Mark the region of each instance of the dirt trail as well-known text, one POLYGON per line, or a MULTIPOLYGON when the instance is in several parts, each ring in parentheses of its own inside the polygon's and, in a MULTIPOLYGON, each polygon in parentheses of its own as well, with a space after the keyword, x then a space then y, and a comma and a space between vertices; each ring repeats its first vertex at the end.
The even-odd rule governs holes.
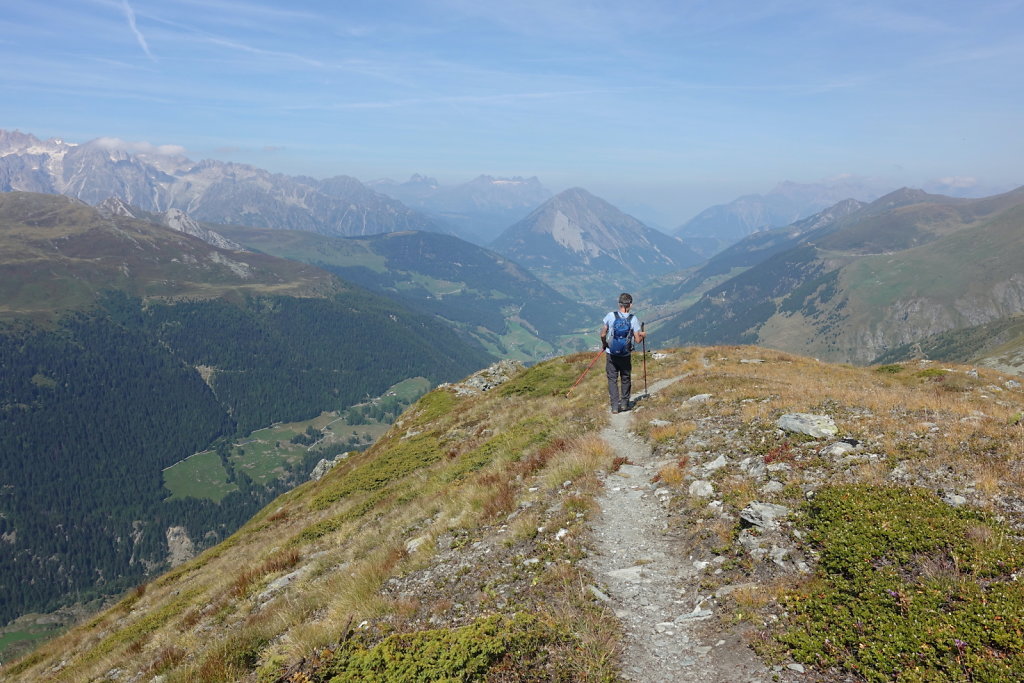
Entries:
MULTIPOLYGON (((671 461, 658 462, 649 446, 628 431, 633 419, 643 419, 643 409, 611 416, 611 424, 601 434, 617 455, 626 458, 631 463, 604 477, 605 490, 598 499, 601 511, 592 524, 592 534, 586 566, 600 584, 593 593, 611 606, 622 623, 625 636, 621 675, 627 680, 651 682, 660 681, 734 683, 773 681, 773 675, 736 634, 722 634, 709 627, 716 607, 711 596, 699 590, 699 571, 685 546, 667 534, 666 500, 670 490, 651 483, 660 468, 671 461)), ((675 377, 652 384, 649 393, 655 393, 683 377, 675 377)))

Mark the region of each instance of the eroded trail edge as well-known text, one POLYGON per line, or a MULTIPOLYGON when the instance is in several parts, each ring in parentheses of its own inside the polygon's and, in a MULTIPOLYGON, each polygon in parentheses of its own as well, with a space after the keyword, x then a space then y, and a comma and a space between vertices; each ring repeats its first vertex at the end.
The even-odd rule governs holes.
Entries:
MULTIPOLYGON (((643 408, 634 412, 611 415, 611 423, 600 435, 611 446, 616 457, 628 460, 617 471, 603 475, 604 490, 597 500, 601 510, 592 523, 588 557, 584 563, 599 584, 591 589, 597 598, 606 602, 622 623, 624 638, 621 658, 623 679, 636 681, 693 681, 727 683, 772 681, 772 674, 737 635, 714 627, 714 601, 711 595, 700 592, 697 563, 683 543, 669 534, 666 507, 671 494, 669 488, 652 482, 660 468, 673 462, 656 458, 650 446, 628 430, 633 419, 643 419, 643 408)), ((650 393, 655 393, 683 377, 679 376, 651 384, 650 393)))

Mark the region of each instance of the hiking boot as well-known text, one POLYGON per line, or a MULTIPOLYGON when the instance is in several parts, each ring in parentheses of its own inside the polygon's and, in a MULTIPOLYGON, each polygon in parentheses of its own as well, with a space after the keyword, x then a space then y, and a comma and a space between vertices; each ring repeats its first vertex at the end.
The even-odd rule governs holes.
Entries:
POLYGON ((635 403, 631 401, 627 401, 622 409, 622 411, 630 411, 634 407, 635 403))

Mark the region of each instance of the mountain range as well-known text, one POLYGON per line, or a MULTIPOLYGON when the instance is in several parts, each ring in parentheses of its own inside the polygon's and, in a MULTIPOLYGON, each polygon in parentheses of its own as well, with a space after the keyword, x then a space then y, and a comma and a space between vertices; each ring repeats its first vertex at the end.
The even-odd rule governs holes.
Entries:
POLYGON ((367 183, 369 187, 428 214, 441 224, 450 226, 457 234, 477 244, 488 245, 504 230, 524 217, 531 211, 551 197, 552 193, 535 177, 526 178, 518 177, 504 178, 482 175, 466 183, 455 186, 441 186, 435 179, 416 174, 403 184, 384 179, 367 183))
MULTIPOLYGON (((845 362, 869 363, 896 346, 912 343, 930 335, 992 322, 1024 311, 1024 243, 1019 237, 1024 218, 1024 188, 983 199, 952 198, 908 189, 899 190, 868 204, 846 202, 786 229, 750 236, 701 268, 707 274, 730 272, 731 277, 707 289, 693 306, 661 323, 658 329, 666 339, 681 343, 757 343, 845 362)), ((686 282, 684 289, 701 285, 698 278, 686 282)))
POLYGON ((581 188, 573 188, 556 195, 502 233, 492 245, 496 251, 525 266, 548 284, 580 301, 603 305, 614 300, 618 292, 635 290, 659 276, 698 263, 701 258, 683 242, 651 228, 581 188))
POLYGON ((343 239, 302 232, 219 226, 220 232, 256 251, 311 264, 335 274, 345 280, 397 300, 416 311, 438 317, 480 342, 494 356, 532 362, 560 353, 583 348, 594 342, 594 322, 601 314, 566 297, 511 260, 448 234, 408 231, 367 237, 343 239))
POLYGON ((40 316, 49 318, 89 306, 106 290, 116 290, 141 297, 207 298, 253 294, 277 294, 293 296, 329 296, 340 291, 338 281, 325 272, 306 265, 253 253, 222 249, 180 231, 135 218, 124 206, 112 201, 99 210, 71 197, 15 192, 0 193, 0 312, 7 316, 40 316))
POLYGON ((704 257, 709 257, 755 232, 786 226, 816 213, 846 199, 871 201, 886 193, 874 184, 851 178, 825 183, 797 183, 789 181, 780 183, 768 193, 744 195, 728 203, 709 207, 676 229, 674 234, 684 239, 704 257))
POLYGON ((247 165, 209 160, 194 162, 179 154, 156 151, 134 151, 126 144, 105 137, 79 145, 56 139, 42 141, 29 134, 0 130, 0 191, 20 191, 65 194, 95 205, 113 196, 144 211, 163 213, 173 208, 187 212, 195 221, 309 231, 339 236, 376 234, 401 230, 444 230, 426 216, 395 200, 369 189, 353 177, 338 176, 322 180, 276 174, 247 165))

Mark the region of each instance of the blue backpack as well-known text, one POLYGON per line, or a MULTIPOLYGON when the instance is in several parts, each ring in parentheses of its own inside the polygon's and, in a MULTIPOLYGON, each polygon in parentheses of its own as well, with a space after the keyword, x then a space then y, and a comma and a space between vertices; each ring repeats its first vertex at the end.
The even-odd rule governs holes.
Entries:
POLYGON ((609 341, 609 354, 619 356, 625 356, 630 354, 632 350, 632 341, 633 337, 632 322, 634 315, 631 313, 626 316, 621 316, 619 312, 615 312, 615 319, 611 328, 612 335, 609 341))

